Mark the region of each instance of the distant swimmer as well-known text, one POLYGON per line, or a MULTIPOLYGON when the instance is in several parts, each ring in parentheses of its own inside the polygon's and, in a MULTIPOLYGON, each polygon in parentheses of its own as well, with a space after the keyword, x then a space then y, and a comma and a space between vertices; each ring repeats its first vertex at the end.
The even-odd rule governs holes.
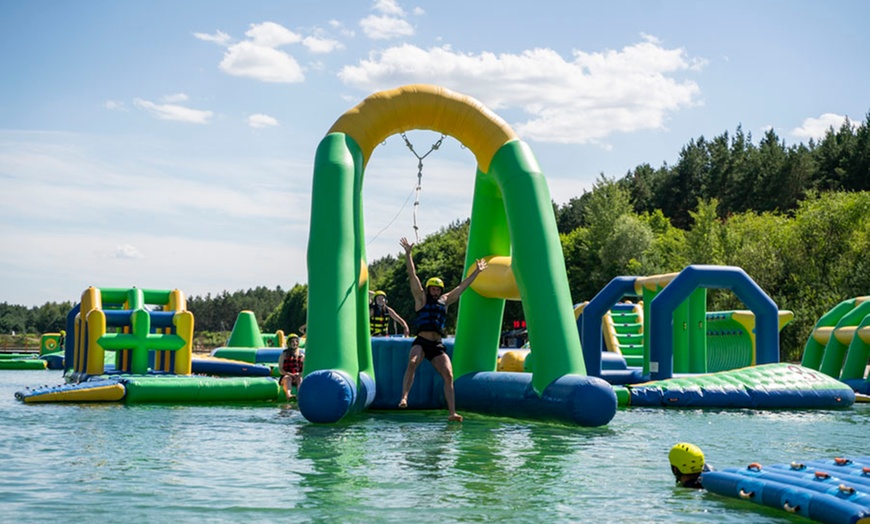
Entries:
POLYGON ((406 257, 406 266, 415 303, 417 335, 412 344, 408 365, 404 376, 402 396, 399 404, 399 408, 406 408, 408 404, 408 396, 414 380, 416 369, 424 357, 429 360, 444 381, 444 392, 449 414, 448 421, 462 422, 462 416, 456 413, 452 365, 442 341, 445 329, 447 306, 458 301, 461 295, 487 266, 486 260, 478 259, 473 272, 455 288, 445 294, 443 280, 435 276, 427 280, 425 291, 416 272, 412 256, 413 244, 403 237, 399 244, 404 248, 406 257))

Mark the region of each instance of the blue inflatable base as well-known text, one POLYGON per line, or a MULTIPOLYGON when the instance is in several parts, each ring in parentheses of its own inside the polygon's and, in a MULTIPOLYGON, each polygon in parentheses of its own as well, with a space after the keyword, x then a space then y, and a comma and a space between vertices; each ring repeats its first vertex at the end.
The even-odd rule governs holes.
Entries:
POLYGON ((744 468, 727 468, 720 471, 713 471, 702 474, 701 481, 704 488, 711 492, 782 510, 827 524, 855 524, 870 521, 870 457, 860 457, 854 459, 838 458, 830 460, 815 460, 802 463, 778 464, 767 467, 754 463, 744 468))
POLYGON ((220 376, 259 376, 266 377, 271 376, 271 369, 267 366, 232 360, 217 358, 193 358, 191 361, 191 369, 193 374, 200 374, 220 376))
POLYGON ((532 387, 532 373, 477 372, 465 375, 455 380, 454 385, 458 410, 505 417, 558 422, 589 427, 605 426, 614 417, 617 407, 617 398, 611 386, 603 380, 593 377, 574 375, 566 375, 552 382, 539 397, 532 387))
POLYGON ((857 393, 865 394, 870 394, 870 380, 864 379, 848 379, 843 381, 857 393))
POLYGON ((359 376, 359 390, 356 383, 346 372, 339 370, 319 370, 305 376, 298 389, 298 404, 300 411, 305 418, 311 422, 320 423, 332 423, 337 422, 346 416, 363 410, 372 403, 375 393, 375 387, 374 380, 363 372, 359 376))

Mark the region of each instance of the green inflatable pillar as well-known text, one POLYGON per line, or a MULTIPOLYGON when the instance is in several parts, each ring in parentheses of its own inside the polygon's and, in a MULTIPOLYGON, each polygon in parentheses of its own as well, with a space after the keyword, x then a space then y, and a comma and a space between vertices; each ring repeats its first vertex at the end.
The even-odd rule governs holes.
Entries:
POLYGON ((368 299, 358 295, 366 291, 359 286, 362 250, 356 245, 364 243, 356 239, 361 227, 359 203, 363 161, 361 152, 354 140, 342 133, 330 133, 319 144, 315 158, 315 173, 312 190, 312 212, 308 248, 309 304, 305 375, 321 370, 340 369, 356 379, 359 371, 358 346, 361 337, 359 305, 368 299))
MULTIPOLYGON (((496 370, 504 306, 504 299, 483 297, 471 288, 461 295, 456 339, 453 356, 454 376, 459 377, 470 372, 496 370), (474 311, 472 315, 462 315, 465 310, 474 311)), ((478 170, 476 176, 468 244, 465 263, 466 272, 473 267, 477 259, 492 256, 510 256, 511 246, 503 198, 494 178, 478 170)))
MULTIPOLYGON (((586 375, 579 336, 575 321, 566 268, 548 187, 535 158, 527 144, 513 139, 500 148, 493 158, 489 173, 496 179, 504 197, 510 237, 517 248, 512 252, 512 266, 523 303, 530 343, 535 360, 532 385, 539 394, 551 383, 566 374, 586 375)), ((466 315, 466 311, 460 310, 460 315, 466 315)), ((468 321, 475 323, 468 314, 468 321)))

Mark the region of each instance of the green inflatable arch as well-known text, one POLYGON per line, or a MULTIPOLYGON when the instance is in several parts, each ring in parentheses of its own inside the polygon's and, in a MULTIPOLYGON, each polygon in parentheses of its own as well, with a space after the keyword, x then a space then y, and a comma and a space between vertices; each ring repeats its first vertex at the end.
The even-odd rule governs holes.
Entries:
MULTIPOLYGON (((411 85, 373 94, 337 120, 319 146, 315 158, 308 254, 309 300, 305 380, 313 373, 342 371, 358 390, 363 377, 374 379, 368 313, 368 282, 363 219, 362 187, 365 166, 375 147, 393 134, 415 129, 431 130, 454 137, 475 154, 477 166, 465 271, 469 271, 477 258, 487 258, 490 264, 460 300, 453 360, 456 378, 475 371, 495 371, 505 299, 522 299, 536 364, 532 384, 538 395, 554 380, 566 374, 586 375, 585 367, 576 326, 565 266, 548 187, 531 150, 502 119, 471 98, 440 87, 425 85, 411 85)), ((305 382, 300 390, 300 408, 306 419, 318 418, 312 401, 304 402, 305 382)), ((359 399, 350 398, 347 402, 359 404, 359 399)))

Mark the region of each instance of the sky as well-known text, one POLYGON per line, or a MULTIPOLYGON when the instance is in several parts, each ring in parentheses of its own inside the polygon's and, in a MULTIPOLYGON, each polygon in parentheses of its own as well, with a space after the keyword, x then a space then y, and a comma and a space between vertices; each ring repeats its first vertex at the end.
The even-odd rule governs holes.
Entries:
MULTIPOLYGON (((344 113, 375 92, 414 83, 436 84, 475 98, 502 117, 534 151, 554 201, 562 204, 590 189, 601 175, 618 179, 640 164, 673 164, 688 141, 743 129, 756 141, 770 128, 789 146, 823 136, 828 127, 863 122, 870 109, 870 42, 866 30, 870 4, 862 0, 596 1, 432 1, 378 0, 213 1, 5 0, 0 9, 0 302, 30 306, 77 300, 88 286, 183 290, 188 296, 307 283, 306 258, 315 149, 330 127, 344 113)), ((400 253, 399 237, 413 237, 417 160, 398 134, 376 148, 366 168, 363 196, 368 261, 400 253)), ((470 215, 476 163, 471 152, 450 135, 424 161, 417 221, 421 238, 470 215)), ((436 131, 414 130, 405 135, 421 156, 441 137, 436 131)))

